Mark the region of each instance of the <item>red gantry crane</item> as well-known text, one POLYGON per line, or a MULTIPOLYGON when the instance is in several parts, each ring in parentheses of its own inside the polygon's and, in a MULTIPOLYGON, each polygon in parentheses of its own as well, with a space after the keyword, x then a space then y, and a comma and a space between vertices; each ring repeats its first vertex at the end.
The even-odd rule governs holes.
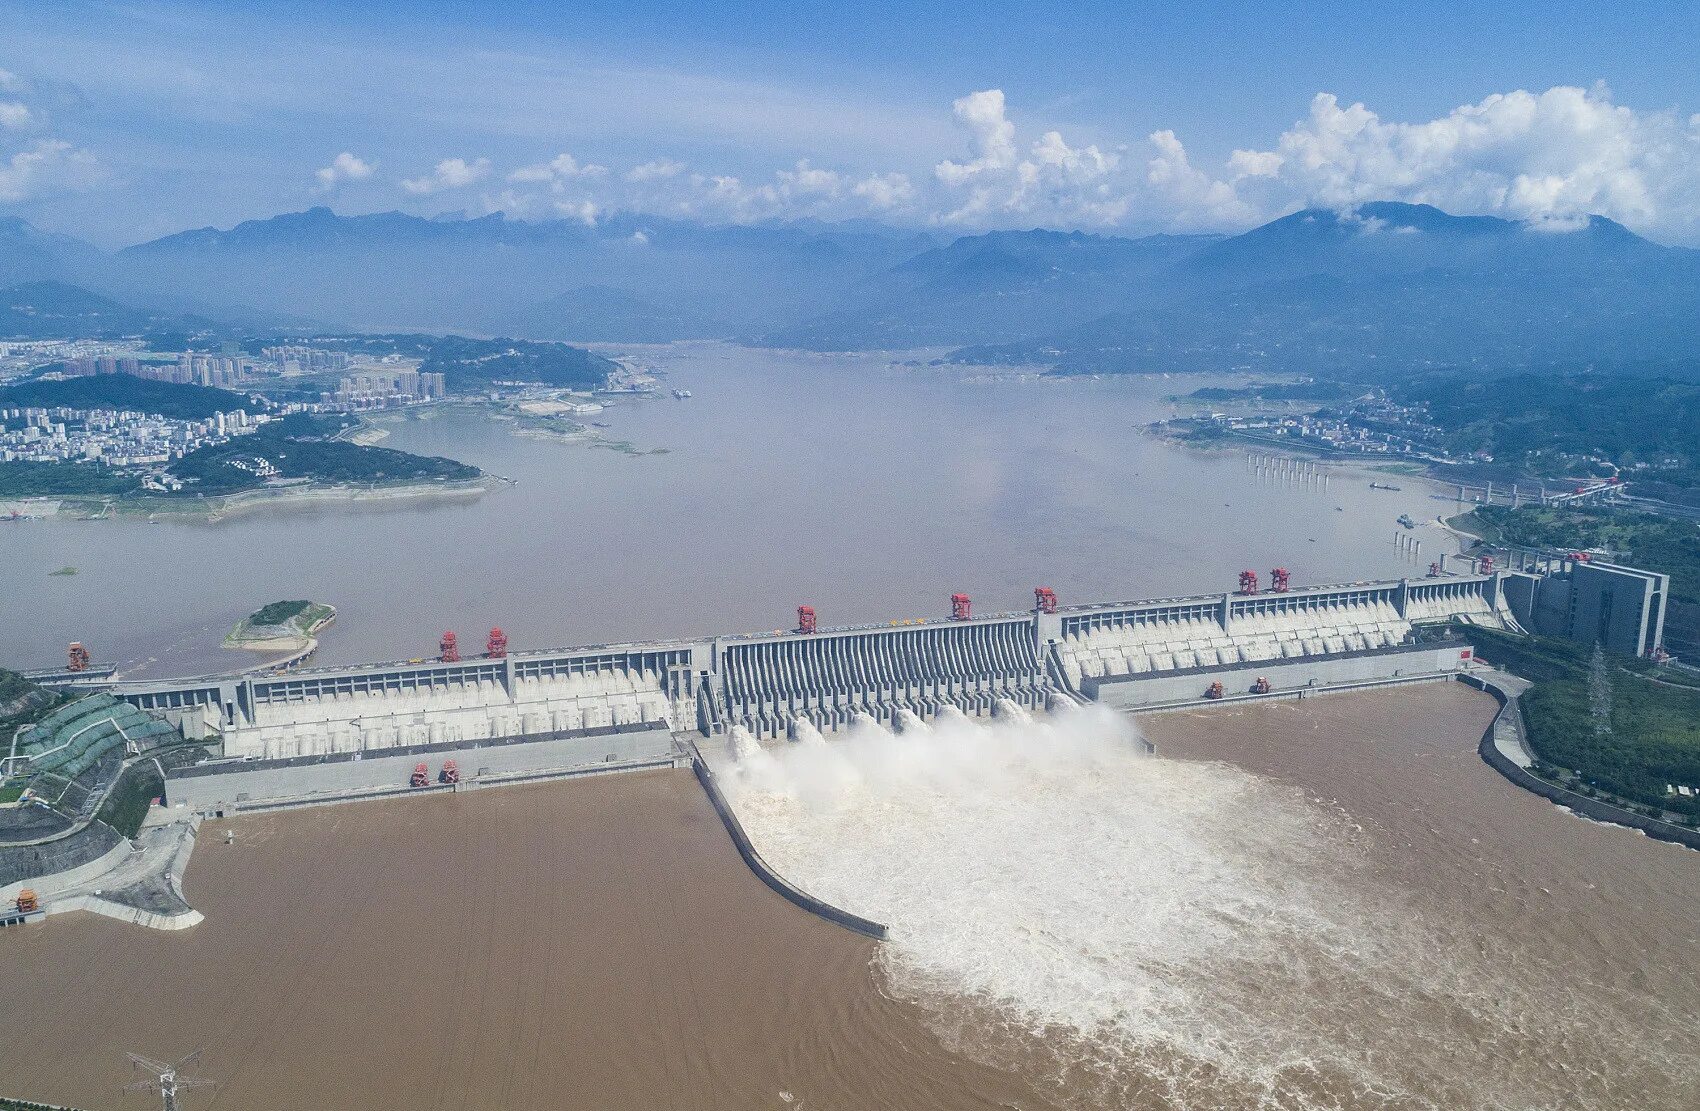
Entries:
POLYGON ((440 641, 440 652, 439 659, 443 662, 458 662, 461 658, 456 634, 452 631, 447 631, 442 634, 440 641))

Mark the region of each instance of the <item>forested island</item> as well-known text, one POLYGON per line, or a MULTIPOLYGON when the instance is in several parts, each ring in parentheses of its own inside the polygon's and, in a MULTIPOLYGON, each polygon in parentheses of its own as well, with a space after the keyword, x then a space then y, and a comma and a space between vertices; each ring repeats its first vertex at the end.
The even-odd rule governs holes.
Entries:
POLYGON ((478 468, 447 458, 421 456, 388 448, 360 446, 334 437, 359 422, 353 417, 297 413, 267 424, 249 435, 201 448, 173 464, 170 472, 186 484, 178 496, 224 494, 257 489, 277 480, 304 479, 315 483, 372 485, 426 482, 468 482, 483 475, 478 468))
POLYGON ((336 610, 332 605, 305 600, 289 600, 269 603, 244 618, 225 638, 225 647, 255 651, 296 651, 311 645, 316 635, 335 620, 336 610))
POLYGON ((1204 387, 1173 399, 1178 400, 1213 402, 1270 401, 1315 402, 1320 403, 1336 401, 1352 396, 1356 388, 1348 384, 1336 381, 1301 381, 1297 382, 1260 382, 1241 387, 1204 387))

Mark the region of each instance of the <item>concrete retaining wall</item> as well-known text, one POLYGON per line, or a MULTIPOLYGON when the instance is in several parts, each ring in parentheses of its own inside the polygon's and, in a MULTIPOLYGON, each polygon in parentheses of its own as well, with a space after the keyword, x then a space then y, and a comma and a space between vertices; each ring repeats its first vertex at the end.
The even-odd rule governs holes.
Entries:
POLYGON ((675 751, 672 733, 663 726, 533 741, 392 755, 376 755, 359 759, 310 757, 292 761, 234 762, 206 765, 167 780, 167 802, 201 813, 216 813, 222 810, 273 808, 268 804, 297 804, 437 790, 436 778, 447 758, 456 760, 465 785, 476 779, 511 781, 539 773, 670 761, 675 751), (433 781, 431 788, 409 789, 409 777, 419 762, 426 763, 433 781))
POLYGON ((692 764, 695 773, 743 859, 755 874, 774 891, 800 908, 857 933, 878 940, 883 940, 889 933, 886 926, 833 906, 795 887, 774 871, 753 846, 731 806, 722 794, 714 774, 700 754, 694 754, 692 764))
POLYGON ((1455 672, 1431 672, 1324 685, 1279 689, 1263 694, 1225 695, 1222 699, 1195 698, 1174 702, 1145 704, 1124 709, 1129 715, 1148 715, 1259 702, 1294 700, 1359 692, 1417 683, 1451 682, 1455 677, 1455 672))
MULTIPOLYGON (((1572 791, 1537 777, 1504 755, 1494 742, 1498 716, 1488 728, 1478 745, 1478 752, 1484 761, 1518 786, 1594 820, 1638 829, 1653 838, 1700 850, 1700 832, 1627 810, 1613 804, 1572 791)), ((1493 683, 1476 675, 1465 673, 1458 676, 1460 680, 1493 696, 1500 705, 1500 715, 1522 713, 1518 701, 1493 683)))
POLYGON ((127 843, 121 835, 104 823, 95 821, 74 832, 63 832, 46 841, 34 844, 0 846, 0 886, 10 885, 29 877, 64 872, 82 866, 127 843))
POLYGON ((160 914, 121 904, 93 895, 79 895, 54 900, 46 904, 45 909, 49 916, 79 910, 97 914, 120 921, 155 929, 172 931, 190 928, 204 920, 204 916, 198 911, 192 909, 176 914, 160 914))
POLYGON ((134 850, 130 841, 122 839, 102 855, 81 865, 61 871, 32 876, 0 887, 0 903, 13 903, 20 891, 26 888, 34 889, 45 901, 55 892, 74 888, 94 881, 130 857, 134 850))
POLYGON ((1259 676, 1268 679, 1274 688, 1271 695, 1291 697, 1296 691, 1347 687, 1457 672, 1469 646, 1451 642, 1443 647, 1421 646, 1327 658, 1302 658, 1152 676, 1083 680, 1083 692, 1117 709, 1131 710, 1192 703, 1202 699, 1211 682, 1222 681, 1227 700, 1250 695, 1251 686, 1259 676))

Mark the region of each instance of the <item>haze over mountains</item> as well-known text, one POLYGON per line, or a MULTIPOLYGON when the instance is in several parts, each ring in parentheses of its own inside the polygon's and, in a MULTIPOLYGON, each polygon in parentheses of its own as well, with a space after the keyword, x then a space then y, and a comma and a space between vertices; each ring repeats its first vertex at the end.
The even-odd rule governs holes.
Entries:
POLYGON ((1496 371, 1586 366, 1692 374, 1700 362, 1700 251, 1659 246, 1602 217, 1564 229, 1447 214, 1426 206, 1382 202, 1344 213, 1306 209, 1240 235, 1117 237, 1045 231, 1001 232, 955 238, 862 222, 717 227, 624 216, 598 224, 376 215, 343 217, 321 207, 219 230, 190 230, 110 254, 11 219, 0 224, 0 286, 56 281, 94 292, 80 301, 64 284, 7 289, 0 305, 0 331, 49 334, 67 319, 108 322, 114 331, 186 315, 264 327, 499 334, 536 339, 626 342, 712 337, 817 349, 956 348, 951 358, 1106 373, 1240 369, 1370 374, 1447 367, 1496 371))

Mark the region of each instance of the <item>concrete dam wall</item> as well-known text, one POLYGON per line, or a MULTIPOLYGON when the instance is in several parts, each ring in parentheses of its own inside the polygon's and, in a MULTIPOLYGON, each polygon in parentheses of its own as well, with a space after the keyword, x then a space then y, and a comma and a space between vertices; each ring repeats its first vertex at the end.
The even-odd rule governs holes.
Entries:
POLYGON ((1252 595, 1223 594, 1047 609, 1024 613, 781 634, 514 653, 503 657, 313 669, 273 676, 226 676, 164 682, 101 683, 119 696, 180 724, 187 736, 217 744, 226 760, 297 761, 423 750, 435 751, 620 732, 717 734, 739 725, 760 739, 785 736, 804 720, 826 732, 844 727, 862 713, 887 723, 906 710, 928 720, 951 706, 971 716, 988 715, 1001 701, 1037 710, 1114 685, 1124 706, 1153 702, 1159 679, 1162 698, 1202 696, 1212 674, 1269 663, 1351 658, 1354 679, 1411 666, 1398 648, 1417 645, 1419 625, 1458 618, 1498 626, 1513 624, 1498 574, 1353 584, 1252 595))
POLYGON ((1000 698, 1025 707, 1044 709, 1053 695, 1030 616, 833 633, 800 634, 725 645, 719 658, 728 710, 725 725, 741 725, 758 738, 784 736, 795 721, 806 719, 825 732, 847 726, 859 713, 890 723, 905 708, 925 719, 935 717, 947 704, 971 715, 989 715, 1000 698))

